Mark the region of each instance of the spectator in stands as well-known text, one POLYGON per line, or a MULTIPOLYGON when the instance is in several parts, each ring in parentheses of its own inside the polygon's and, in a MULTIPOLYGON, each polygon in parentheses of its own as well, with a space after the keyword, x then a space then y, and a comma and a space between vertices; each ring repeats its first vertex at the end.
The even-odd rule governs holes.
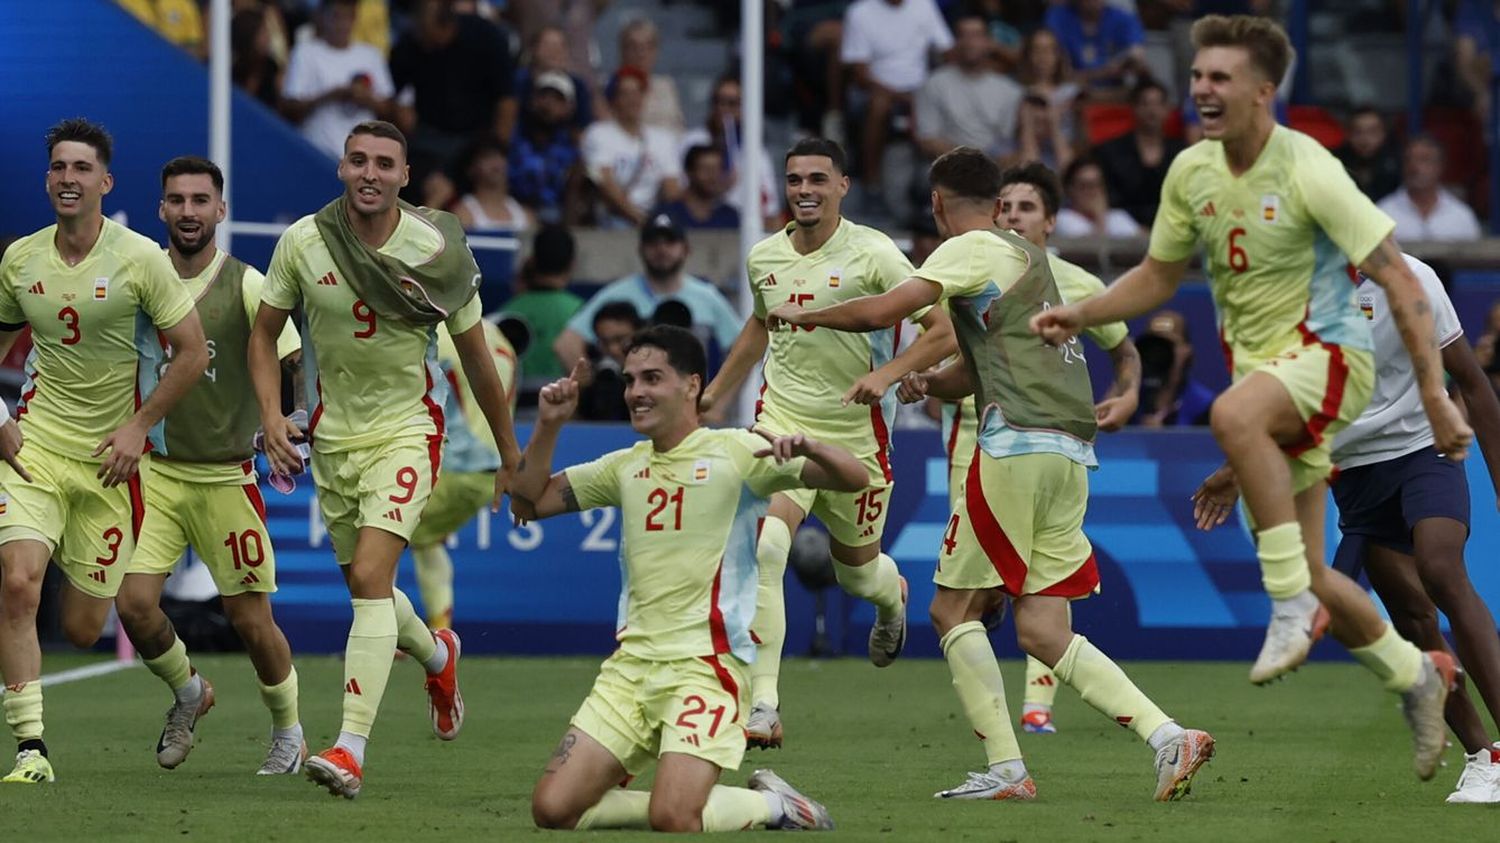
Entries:
POLYGON ((1047 14, 1046 27, 1057 36, 1068 55, 1081 83, 1096 94, 1123 98, 1124 85, 1129 75, 1145 73, 1144 31, 1140 19, 1131 11, 1127 11, 1100 0, 1069 0, 1052 5, 1047 14))
POLYGON ((675 80, 666 75, 654 73, 659 51, 659 33, 655 24, 644 18, 638 18, 629 22, 620 30, 619 39, 621 66, 637 68, 645 74, 645 98, 640 119, 645 125, 659 127, 679 136, 686 127, 675 80))
MULTIPOLYGON (((571 97, 574 104, 571 123, 574 133, 580 133, 593 122, 593 98, 588 85, 582 77, 568 70, 569 57, 565 34, 562 28, 554 25, 545 25, 538 30, 530 41, 527 63, 518 70, 514 87, 521 102, 529 102, 535 79, 545 73, 560 73, 566 75, 571 83, 571 97)), ((521 115, 522 131, 527 113, 521 115)))
POLYGON ((1146 232, 1126 211, 1111 207, 1102 169, 1093 158, 1084 157, 1076 160, 1064 171, 1063 181, 1068 204, 1058 212, 1055 233, 1056 237, 1091 237, 1128 238, 1144 236, 1146 232))
POLYGON ((118 0, 119 4, 143 23, 154 30, 166 40, 186 51, 199 61, 205 61, 208 53, 203 18, 196 0, 118 0))
POLYGON ((511 150, 510 188, 513 195, 542 221, 575 223, 582 215, 583 172, 581 146, 571 127, 576 91, 570 76, 555 72, 538 74, 533 82, 526 112, 511 150))
POLYGON ((1403 178, 1402 187, 1376 204, 1396 221, 1395 237, 1401 241, 1437 240, 1458 241, 1478 239, 1481 235, 1480 225, 1473 211, 1460 199, 1444 188, 1441 183, 1445 156, 1442 146, 1430 137, 1418 136, 1407 143, 1403 158, 1403 178))
POLYGON ((390 56, 391 73, 398 95, 397 123, 408 136, 412 195, 418 196, 428 187, 427 178, 450 167, 477 138, 488 136, 509 144, 515 126, 518 107, 514 92, 515 71, 507 34, 492 23, 474 15, 457 13, 449 0, 418 0, 413 10, 411 28, 397 42, 390 56))
POLYGON ((1111 203, 1129 213, 1140 226, 1149 229, 1153 221, 1166 172, 1175 156, 1185 148, 1181 140, 1165 136, 1164 129, 1171 107, 1167 90, 1160 83, 1148 78, 1137 83, 1130 94, 1134 124, 1131 132, 1096 146, 1092 152, 1103 171, 1111 203))
POLYGON ((522 370, 526 378, 554 379, 567 373, 559 365, 553 346, 572 318, 584 305, 583 299, 568 290, 572 277, 576 251, 575 241, 568 229, 559 225, 543 225, 532 240, 532 254, 526 265, 524 290, 507 302, 503 309, 506 314, 518 317, 526 322, 531 332, 531 340, 521 359, 522 370))
MULTIPOLYGON (((688 131, 682 138, 683 154, 695 146, 710 146, 718 151, 725 170, 725 200, 738 212, 743 211, 743 195, 739 187, 740 162, 741 158, 742 92, 739 77, 732 75, 723 75, 715 82, 711 96, 710 107, 705 125, 688 131)), ((780 192, 777 187, 782 174, 773 162, 768 150, 763 147, 760 183, 761 211, 767 231, 776 227, 781 217, 780 192)))
POLYGON ((532 214, 509 192, 509 164, 506 151, 496 140, 486 138, 477 142, 468 154, 464 172, 469 188, 452 209, 466 230, 477 232, 498 231, 524 232, 533 226, 532 214))
POLYGON ((284 76, 284 65, 276 58, 272 48, 272 32, 266 7, 258 5, 235 12, 231 21, 231 48, 232 52, 231 75, 234 84, 271 108, 277 107, 284 76))
POLYGON ((1210 388, 1194 380, 1191 375, 1193 348, 1187 336, 1185 318, 1177 311, 1163 310, 1151 315, 1146 332, 1135 340, 1142 362, 1142 385, 1139 409, 1132 423, 1153 428, 1207 424, 1215 394, 1210 388))
POLYGON ((652 214, 666 214, 678 226, 684 229, 738 229, 740 222, 739 212, 727 203, 725 195, 726 181, 722 153, 712 146, 694 146, 688 150, 683 165, 687 186, 679 199, 660 205, 652 214))
POLYGON ((933 72, 918 92, 915 102, 915 130, 919 148, 927 158, 935 158, 959 145, 969 146, 985 151, 997 159, 1012 152, 1015 146, 1016 116, 1025 90, 1016 82, 991 68, 992 45, 984 19, 976 15, 966 15, 955 22, 956 45, 947 64, 933 72))
POLYGON ((595 313, 592 324, 596 339, 591 349, 588 382, 581 393, 577 412, 580 418, 592 421, 629 421, 629 409, 623 397, 624 382, 622 373, 626 351, 633 337, 645 325, 632 303, 624 301, 615 301, 603 306, 595 313))
POLYGON ((974 0, 968 6, 970 14, 977 15, 984 23, 990 39, 989 46, 992 59, 998 69, 1008 71, 1018 66, 1020 61, 1020 49, 1024 35, 1011 18, 1011 7, 1015 3, 1006 3, 1001 0, 974 0))
POLYGON ((356 15, 351 37, 355 43, 364 43, 376 48, 384 56, 388 56, 391 49, 391 25, 388 0, 358 0, 356 15))
POLYGON ((351 129, 359 122, 391 116, 392 80, 384 59, 376 49, 368 45, 352 43, 351 36, 357 0, 325 0, 320 12, 317 36, 301 41, 293 48, 283 86, 281 109, 289 121, 300 126, 303 136, 315 146, 336 158, 342 157, 345 141, 351 129))
POLYGON ((1351 177, 1365 195, 1376 201, 1396 191, 1400 187, 1401 173, 1401 160, 1390 140, 1384 117, 1374 108, 1365 107, 1355 110, 1350 117, 1346 141, 1335 152, 1351 177))
POLYGON ((678 136, 661 127, 645 125, 642 119, 643 105, 648 85, 648 76, 638 68, 626 65, 616 72, 606 89, 612 117, 592 124, 582 136, 582 151, 587 174, 599 197, 598 223, 605 228, 637 227, 645 222, 649 210, 659 203, 676 200, 682 191, 678 136))
POLYGON ((714 284, 684 273, 684 268, 689 250, 685 232, 663 214, 652 218, 641 230, 640 245, 643 272, 626 276, 607 285, 595 294, 571 320, 553 346, 563 371, 571 371, 574 364, 585 356, 587 345, 598 340, 593 331, 593 320, 599 309, 612 302, 623 301, 633 304, 641 319, 651 318, 662 304, 675 301, 688 309, 694 330, 708 335, 711 359, 729 349, 743 324, 742 319, 714 284))
POLYGON ((1027 91, 1018 117, 1016 153, 1006 163, 1014 165, 1038 160, 1057 172, 1065 169, 1072 162, 1078 142, 1078 122, 1075 111, 1080 88, 1072 79, 1072 70, 1056 36, 1046 29, 1036 29, 1023 41, 1018 79, 1027 91))
POLYGON ((768 110, 784 104, 795 115, 798 127, 805 132, 826 137, 842 144, 845 140, 842 111, 844 70, 841 59, 843 20, 850 0, 790 0, 783 4, 768 4, 768 11, 779 12, 775 28, 770 34, 771 46, 780 48, 780 56, 772 56, 770 79, 788 87, 787 103, 774 96, 767 99, 768 110))
POLYGON ((1498 45, 1492 40, 1491 30, 1500 25, 1500 4, 1492 0, 1460 0, 1453 22, 1454 40, 1454 61, 1458 72, 1472 98, 1474 111, 1487 136, 1491 131, 1491 83, 1493 71, 1493 59, 1498 45))
MULTIPOLYGON (((882 210, 882 161, 891 127, 909 119, 913 96, 927 80, 929 56, 932 51, 945 52, 953 47, 953 37, 934 0, 857 0, 849 7, 844 19, 841 60, 852 67, 853 85, 849 93, 861 95, 863 114, 861 140, 862 187, 874 213, 882 210)), ((861 110, 851 103, 851 111, 861 110)))

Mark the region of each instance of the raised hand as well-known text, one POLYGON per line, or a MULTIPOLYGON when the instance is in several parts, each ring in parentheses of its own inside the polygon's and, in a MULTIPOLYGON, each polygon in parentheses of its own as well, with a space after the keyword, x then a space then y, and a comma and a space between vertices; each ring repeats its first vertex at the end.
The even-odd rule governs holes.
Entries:
POLYGON ((580 392, 579 378, 583 375, 585 368, 583 361, 578 361, 568 377, 554 381, 541 389, 538 402, 540 423, 561 424, 571 417, 577 408, 580 392))

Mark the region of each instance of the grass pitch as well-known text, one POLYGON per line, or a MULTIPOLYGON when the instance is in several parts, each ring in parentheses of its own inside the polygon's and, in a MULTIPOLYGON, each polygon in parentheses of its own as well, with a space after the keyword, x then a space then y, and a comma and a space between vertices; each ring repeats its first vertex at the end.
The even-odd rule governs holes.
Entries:
MULTIPOLYGON (((1135 663, 1126 668, 1147 692, 1181 722, 1213 732, 1219 752, 1183 803, 1153 804, 1152 754, 1131 734, 1111 724, 1064 688, 1057 697, 1058 736, 1019 736, 1040 795, 1031 803, 940 803, 931 796, 983 764, 982 751, 962 717, 941 660, 910 660, 880 671, 853 659, 819 662, 787 660, 782 683, 787 747, 753 754, 723 781, 740 784, 756 767, 770 766, 831 808, 840 839, 877 841, 1198 840, 1348 841, 1486 839, 1494 809, 1443 804, 1463 765, 1460 749, 1451 749, 1435 781, 1420 784, 1411 772, 1409 738, 1393 696, 1382 692, 1367 672, 1348 664, 1315 664, 1269 690, 1249 686, 1242 663, 1135 663)), ((165 772, 155 765, 154 745, 170 695, 140 667, 46 690, 49 749, 59 778, 55 786, 0 786, 0 815, 17 840, 501 840, 533 840, 556 834, 531 828, 529 789, 596 673, 597 659, 465 659, 461 674, 468 715, 462 736, 448 744, 431 735, 418 666, 397 663, 369 751, 364 792, 353 802, 333 798, 300 777, 255 777, 270 725, 243 656, 207 656, 194 662, 216 686, 218 705, 199 725, 197 749, 180 769, 165 772)), ((331 744, 339 721, 341 664, 331 656, 299 658, 303 719, 314 752, 331 744)), ((1023 666, 1004 664, 1012 709, 1019 711, 1023 666)), ((47 672, 83 663, 82 657, 50 656, 47 672)), ((611 840, 654 839, 651 835, 603 832, 611 840)))

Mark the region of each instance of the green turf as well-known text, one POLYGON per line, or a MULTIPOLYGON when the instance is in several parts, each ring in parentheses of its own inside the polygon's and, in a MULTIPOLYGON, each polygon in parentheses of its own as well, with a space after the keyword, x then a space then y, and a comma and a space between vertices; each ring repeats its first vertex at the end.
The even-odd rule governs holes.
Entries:
MULTIPOLYGON (((897 841, 1002 840, 1297 840, 1342 841, 1483 839, 1494 824, 1486 808, 1443 805, 1463 761, 1456 748, 1434 782, 1418 783, 1410 770, 1409 741, 1393 696, 1381 693, 1373 679, 1352 665, 1315 665, 1269 690, 1250 687, 1242 664, 1141 663, 1127 666, 1143 687, 1182 722, 1214 732, 1220 750, 1183 804, 1153 804, 1152 755, 1133 736, 1093 712, 1066 688, 1058 694, 1059 736, 1020 736, 1040 793, 1033 803, 939 803, 930 796, 982 764, 982 751, 961 716, 943 662, 912 660, 880 672, 854 659, 819 663, 788 660, 782 684, 788 744, 784 750, 752 754, 726 781, 737 784, 758 766, 770 766, 829 806, 840 828, 839 839, 897 841)), ((533 840, 528 798, 534 779, 594 676, 595 659, 466 659, 462 677, 469 716, 460 740, 443 744, 430 734, 418 666, 397 663, 370 749, 364 795, 354 802, 333 799, 301 778, 255 778, 269 724, 243 657, 215 656, 196 661, 218 690, 219 704, 200 726, 198 747, 185 765, 172 773, 157 768, 152 751, 168 699, 158 681, 141 668, 49 689, 46 696, 49 748, 60 780, 47 787, 0 786, 0 813, 9 839, 166 839, 183 835, 212 840, 533 840)), ((337 728, 341 667, 332 657, 300 658, 303 715, 314 750, 330 744, 337 728)), ((1005 665, 1013 710, 1020 708, 1021 664, 1005 665)), ((607 833, 610 840, 641 840, 649 835, 607 833)), ((49 658, 49 671, 78 663, 49 658)))

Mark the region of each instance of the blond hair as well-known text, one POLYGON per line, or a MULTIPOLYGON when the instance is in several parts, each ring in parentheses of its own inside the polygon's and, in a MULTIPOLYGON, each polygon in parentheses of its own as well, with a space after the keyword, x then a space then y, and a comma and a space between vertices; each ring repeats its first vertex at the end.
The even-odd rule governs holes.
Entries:
POLYGON ((1280 84, 1295 55, 1294 50, 1284 29, 1277 23, 1267 18, 1244 15, 1227 16, 1210 15, 1197 20, 1191 28, 1191 38, 1195 49, 1214 47, 1238 47, 1246 50, 1254 67, 1272 84, 1280 84))

